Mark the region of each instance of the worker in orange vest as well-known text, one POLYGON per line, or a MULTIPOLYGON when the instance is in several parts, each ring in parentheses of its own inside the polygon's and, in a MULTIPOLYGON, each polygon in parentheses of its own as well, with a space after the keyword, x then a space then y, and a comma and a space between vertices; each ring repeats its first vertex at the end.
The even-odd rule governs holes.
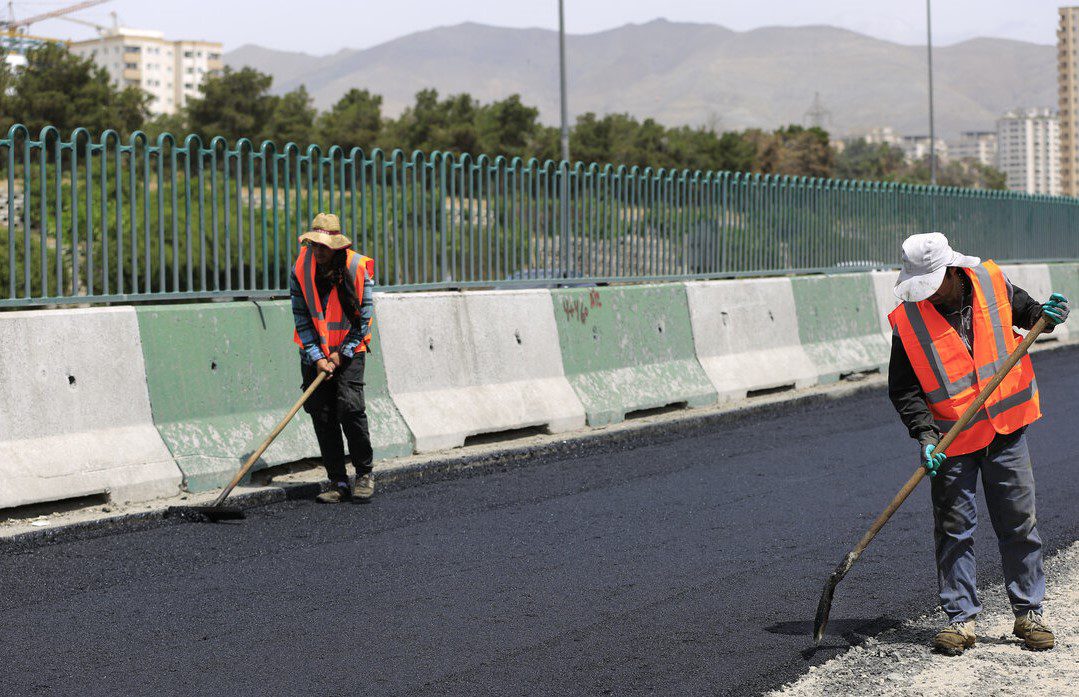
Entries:
POLYGON ((1021 341, 1013 327, 1029 329, 1044 315, 1051 329, 1068 319, 1068 300, 1057 292, 1041 305, 1022 289, 1011 283, 995 263, 956 253, 942 233, 915 234, 904 241, 902 269, 894 290, 902 303, 888 316, 894 331, 889 373, 889 395, 910 435, 919 442, 921 459, 930 476, 940 603, 950 622, 934 637, 933 649, 948 655, 958 655, 975 644, 975 619, 981 608, 977 595, 973 533, 977 522, 976 488, 980 472, 991 521, 999 542, 1007 590, 1016 619, 1012 631, 1032 650, 1051 649, 1055 636, 1041 615, 1045 585, 1041 539, 1036 528, 1034 479, 1024 429, 1041 416, 1037 385, 1029 355, 1022 358, 945 452, 934 456, 933 449, 1021 341))
POLYGON ((300 347, 301 369, 304 390, 312 383, 320 371, 331 376, 319 386, 304 405, 311 418, 331 486, 316 498, 321 503, 337 503, 351 499, 369 500, 375 491, 372 470, 373 455, 365 407, 364 390, 365 357, 370 345, 373 316, 374 261, 351 250, 351 240, 341 233, 339 218, 332 214, 320 213, 314 218, 309 231, 300 236, 301 248, 291 275, 290 290, 295 326, 294 340, 300 347), (356 473, 354 486, 350 487, 346 470, 343 432, 356 473))

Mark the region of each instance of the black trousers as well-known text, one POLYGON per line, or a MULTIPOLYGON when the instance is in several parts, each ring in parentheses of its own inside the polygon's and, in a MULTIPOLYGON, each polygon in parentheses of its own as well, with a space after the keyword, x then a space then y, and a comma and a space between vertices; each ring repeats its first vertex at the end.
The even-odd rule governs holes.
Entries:
MULTIPOLYGON (((344 358, 340 367, 333 373, 332 377, 321 384, 304 405, 304 409, 311 417, 325 468, 330 481, 336 483, 347 483, 348 479, 345 466, 345 455, 342 431, 358 478, 372 471, 373 454, 365 408, 364 389, 365 354, 361 352, 351 359, 344 358)), ((316 365, 301 362, 302 386, 305 390, 314 380, 317 375, 316 365)))

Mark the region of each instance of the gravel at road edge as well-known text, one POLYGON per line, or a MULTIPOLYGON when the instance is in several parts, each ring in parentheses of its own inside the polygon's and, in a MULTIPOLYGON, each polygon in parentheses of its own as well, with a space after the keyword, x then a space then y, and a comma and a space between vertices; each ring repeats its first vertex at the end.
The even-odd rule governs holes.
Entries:
POLYGON ((1079 682, 1079 546, 1078 542, 1046 561, 1048 587, 1045 602, 1045 618, 1056 633, 1056 646, 1052 651, 1038 652, 1027 651, 1011 632, 1014 619, 1003 586, 997 584, 979 590, 984 609, 977 623, 978 644, 959 657, 948 657, 932 653, 929 648, 930 640, 947 619, 940 610, 882 633, 819 667, 811 667, 809 672, 797 681, 769 694, 787 697, 845 694, 914 696, 949 694, 1005 695, 1020 694, 1073 695, 1079 682))

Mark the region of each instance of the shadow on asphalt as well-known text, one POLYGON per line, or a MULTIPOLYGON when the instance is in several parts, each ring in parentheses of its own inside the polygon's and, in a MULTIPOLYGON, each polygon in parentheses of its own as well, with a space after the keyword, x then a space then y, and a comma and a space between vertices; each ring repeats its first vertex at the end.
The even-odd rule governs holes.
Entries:
POLYGON ((792 636, 804 636, 809 647, 799 652, 804 660, 809 661, 820 651, 845 650, 853 646, 862 644, 869 638, 877 635, 900 624, 900 620, 884 616, 873 618, 861 618, 839 619, 829 622, 825 634, 825 643, 818 645, 812 645, 814 625, 813 621, 799 621, 779 622, 764 628, 768 633, 792 636), (841 638, 846 642, 827 641, 828 637, 841 638))

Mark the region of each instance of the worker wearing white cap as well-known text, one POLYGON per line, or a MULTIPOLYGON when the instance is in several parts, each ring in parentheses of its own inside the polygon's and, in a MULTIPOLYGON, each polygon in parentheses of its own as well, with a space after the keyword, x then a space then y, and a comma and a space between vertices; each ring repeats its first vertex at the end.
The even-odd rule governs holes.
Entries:
POLYGON ((936 651, 957 656, 976 642, 975 620, 981 608, 977 595, 973 532, 977 522, 976 487, 980 473, 992 525, 998 538, 1007 591, 1016 618, 1013 631, 1030 650, 1052 649, 1055 636, 1041 615, 1045 586, 1042 545, 1036 526, 1034 478, 1024 429, 1041 416, 1037 384, 1029 355, 1017 363, 944 453, 932 455, 934 447, 997 372, 997 368, 1020 342, 1014 327, 1029 329, 1044 315, 1050 330, 1068 318, 1068 301, 1057 292, 1041 305, 1008 280, 995 263, 956 252, 942 233, 915 234, 903 241, 901 270, 894 293, 903 302, 888 316, 894 331, 889 373, 889 395, 911 437, 918 440, 921 460, 931 478, 935 543, 940 603, 950 621, 932 641, 936 651))

